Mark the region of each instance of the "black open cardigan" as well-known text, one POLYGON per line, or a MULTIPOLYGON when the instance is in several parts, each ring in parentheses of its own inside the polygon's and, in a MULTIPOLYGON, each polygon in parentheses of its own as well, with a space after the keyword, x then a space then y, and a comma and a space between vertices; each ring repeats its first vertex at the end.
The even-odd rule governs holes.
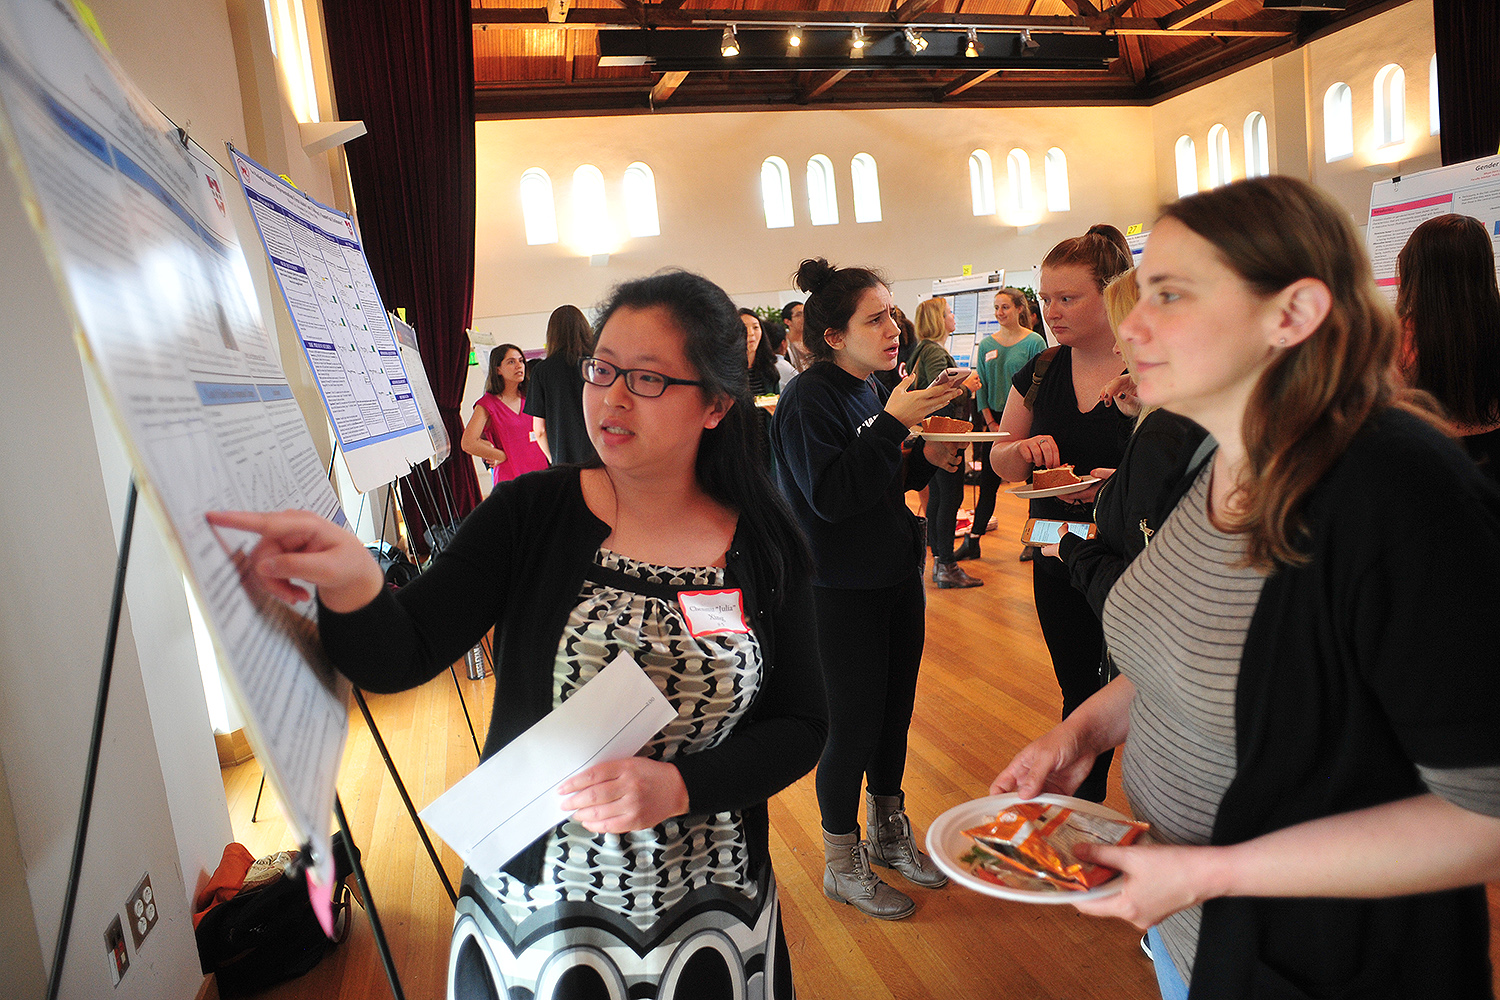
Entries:
MULTIPOLYGON (((554 664, 562 631, 578 599, 592 558, 611 530, 586 507, 576 466, 536 472, 502 484, 465 519, 453 540, 420 577, 397 592, 385 591, 367 607, 342 615, 319 606, 321 639, 336 667, 359 686, 378 693, 412 689, 450 667, 494 625, 497 693, 483 756, 488 758, 552 710, 554 664)), ((744 818, 753 874, 757 876, 768 859, 767 799, 809 771, 819 759, 826 734, 826 709, 814 633, 808 578, 790 579, 785 593, 779 593, 740 529, 734 537, 726 562, 727 585, 743 589, 746 614, 759 642, 764 672, 754 701, 729 738, 710 750, 675 757, 695 815, 738 809, 744 818)), ((529 885, 539 881, 546 839, 544 835, 504 867, 529 885)))

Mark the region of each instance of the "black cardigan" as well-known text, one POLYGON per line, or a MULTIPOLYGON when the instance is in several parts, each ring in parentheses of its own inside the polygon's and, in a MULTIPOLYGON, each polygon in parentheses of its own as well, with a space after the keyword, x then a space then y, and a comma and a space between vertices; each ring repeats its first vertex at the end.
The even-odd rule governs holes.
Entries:
POLYGON ((1144 549, 1148 540, 1142 529, 1155 533, 1193 482, 1192 473, 1202 466, 1192 463, 1200 445, 1208 438, 1207 431, 1189 419, 1160 409, 1149 414, 1132 435, 1114 475, 1098 491, 1094 512, 1097 534, 1092 540, 1068 533, 1060 542, 1059 555, 1067 565, 1073 586, 1084 594, 1096 614, 1101 617, 1108 593, 1127 565, 1144 549))
MULTIPOLYGON (((561 634, 578 599, 594 554, 611 530, 588 509, 582 494, 578 467, 537 472, 500 484, 464 521, 453 540, 426 572, 398 592, 385 591, 366 608, 344 615, 319 607, 322 642, 336 666, 359 686, 378 693, 412 689, 450 667, 494 625, 497 693, 483 755, 486 759, 552 710, 554 664, 561 634)), ((759 642, 764 668, 762 683, 750 707, 729 738, 712 749, 675 758, 695 815, 738 809, 743 814, 754 874, 768 860, 766 799, 808 772, 819 759, 826 734, 826 710, 814 635, 809 584, 805 577, 789 580, 786 594, 777 593, 767 571, 749 546, 743 529, 737 531, 726 558, 727 583, 743 590, 746 614, 759 642)), ((506 865, 505 870, 531 885, 539 880, 546 837, 542 837, 506 865)))
MULTIPOLYGON (((1210 843, 1231 845, 1295 824, 1425 793, 1415 765, 1444 769, 1500 766, 1500 613, 1500 492, 1452 441, 1410 414, 1392 410, 1373 416, 1311 495, 1305 509, 1307 565, 1279 568, 1268 578, 1249 626, 1236 688, 1236 773, 1217 812, 1210 843)), ((1464 998, 1492 996, 1485 888, 1476 887, 1385 899, 1219 898, 1206 902, 1190 992, 1194 1000, 1321 997, 1464 998)), ((1390 831, 1392 837, 1419 836, 1419 831, 1390 831)))

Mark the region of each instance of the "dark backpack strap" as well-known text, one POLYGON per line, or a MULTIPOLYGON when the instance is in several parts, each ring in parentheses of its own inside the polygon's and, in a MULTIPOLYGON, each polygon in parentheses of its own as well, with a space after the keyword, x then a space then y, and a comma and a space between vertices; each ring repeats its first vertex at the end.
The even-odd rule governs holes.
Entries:
POLYGON ((1037 356, 1032 377, 1032 383, 1023 398, 1023 403, 1028 410, 1034 409, 1034 401, 1046 372, 1060 351, 1060 346, 1055 346, 1046 349, 1037 356))

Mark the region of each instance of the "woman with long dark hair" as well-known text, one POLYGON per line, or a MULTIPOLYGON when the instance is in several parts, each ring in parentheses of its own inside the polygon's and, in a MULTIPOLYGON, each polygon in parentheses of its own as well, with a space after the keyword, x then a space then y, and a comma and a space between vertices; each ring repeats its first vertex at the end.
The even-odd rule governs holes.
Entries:
POLYGON ((1408 384, 1431 393, 1446 409, 1467 449, 1490 477, 1500 481, 1500 289, 1497 285, 1492 238, 1482 223, 1468 216, 1449 214, 1427 220, 1416 228, 1398 256, 1399 288, 1396 307, 1405 339, 1400 365, 1408 384))
POLYGON ((489 355, 489 371, 484 392, 476 401, 473 415, 465 427, 460 445, 464 452, 481 458, 492 471, 494 484, 526 473, 546 468, 550 462, 538 442, 541 420, 523 412, 528 382, 524 352, 514 344, 503 344, 492 349, 489 355))
POLYGON ((819 259, 803 261, 795 279, 809 295, 804 307, 804 344, 816 360, 782 392, 770 434, 782 488, 810 541, 814 560, 813 599, 829 706, 830 735, 816 774, 825 852, 824 893, 880 919, 900 919, 916 911, 913 899, 878 878, 870 864, 891 867, 915 885, 936 889, 948 881, 922 851, 906 812, 902 780, 924 634, 925 595, 922 578, 925 533, 905 502, 906 491, 920 489, 938 468, 957 469, 960 460, 955 446, 928 442, 908 450, 909 427, 957 397, 958 386, 913 390, 911 374, 890 393, 871 375, 896 366, 899 340, 889 288, 879 275, 865 268, 836 268, 819 259), (861 785, 866 785, 866 839, 861 839, 858 819, 861 785))
POLYGON ((784 501, 758 464, 744 461, 753 428, 742 325, 730 299, 707 279, 683 272, 667 272, 619 286, 603 309, 595 352, 580 362, 587 429, 601 457, 586 468, 563 466, 502 484, 466 518, 452 542, 417 580, 393 593, 357 537, 309 513, 219 515, 214 520, 263 535, 249 562, 280 596, 296 597, 292 576, 318 586, 322 642, 334 664, 363 688, 389 692, 417 686, 438 674, 494 627, 497 690, 484 756, 501 749, 567 699, 620 654, 629 654, 670 701, 677 714, 635 757, 588 768, 562 783, 560 806, 572 815, 497 870, 465 872, 453 944, 449 995, 656 996, 669 981, 676 997, 793 996, 768 846, 767 799, 806 772, 818 758, 826 729, 822 685, 815 652, 806 545, 784 501))
POLYGON ((543 418, 543 432, 540 442, 553 464, 581 464, 595 460, 597 456, 584 421, 581 403, 583 384, 579 371, 580 362, 593 350, 594 333, 583 313, 576 306, 564 305, 555 309, 549 318, 546 336, 546 356, 534 365, 529 375, 525 411, 528 415, 543 418))
MULTIPOLYGON (((1004 482, 1027 481, 1033 470, 1071 464, 1079 475, 1103 475, 1118 466, 1132 428, 1132 420, 1100 397, 1105 386, 1124 371, 1124 364, 1114 350, 1114 338, 1101 293, 1108 282, 1131 266, 1129 248, 1116 228, 1097 224, 1083 236, 1062 241, 1050 251, 1042 263, 1040 287, 1045 320, 1061 346, 1042 351, 1013 377, 999 427, 1011 435, 992 446, 991 466, 1004 482)), ((1036 612, 1060 688, 1064 719, 1099 688, 1104 639, 1099 621, 1084 596, 1072 586, 1067 567, 1057 558, 1044 557, 1033 560, 1033 587, 1036 612)), ((1056 497, 1034 498, 1029 501, 1031 517, 1073 522, 1090 521, 1095 488, 1056 497)), ((1106 752, 1076 794, 1098 802, 1104 799, 1112 752, 1106 752)))
POLYGON ((1116 894, 1076 905, 1148 928, 1163 997, 1342 997, 1383 998, 1492 996, 1485 882, 1500 878, 1500 748, 1494 714, 1500 691, 1494 651, 1500 647, 1500 492, 1444 433, 1428 397, 1399 388, 1393 375, 1399 335, 1346 210, 1304 181, 1272 176, 1240 182, 1174 202, 1153 227, 1137 275, 1143 298, 1120 328, 1131 349, 1140 399, 1194 420, 1211 433, 1219 448, 1111 591, 1104 609, 1110 652, 1123 674, 1011 762, 993 783, 995 791, 1072 792, 1101 750, 1124 742, 1124 783, 1136 816, 1153 824, 1151 844, 1084 851, 1086 858, 1122 871, 1116 894))

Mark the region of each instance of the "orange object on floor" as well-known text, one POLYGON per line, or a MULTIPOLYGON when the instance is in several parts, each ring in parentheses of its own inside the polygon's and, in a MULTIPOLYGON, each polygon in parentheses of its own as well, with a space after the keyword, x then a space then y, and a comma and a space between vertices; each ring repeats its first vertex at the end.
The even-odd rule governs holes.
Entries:
POLYGON ((232 842, 225 848, 220 862, 210 879, 194 901, 193 922, 195 929, 205 914, 215 906, 233 897, 241 890, 245 877, 255 860, 248 850, 237 842, 232 842))

